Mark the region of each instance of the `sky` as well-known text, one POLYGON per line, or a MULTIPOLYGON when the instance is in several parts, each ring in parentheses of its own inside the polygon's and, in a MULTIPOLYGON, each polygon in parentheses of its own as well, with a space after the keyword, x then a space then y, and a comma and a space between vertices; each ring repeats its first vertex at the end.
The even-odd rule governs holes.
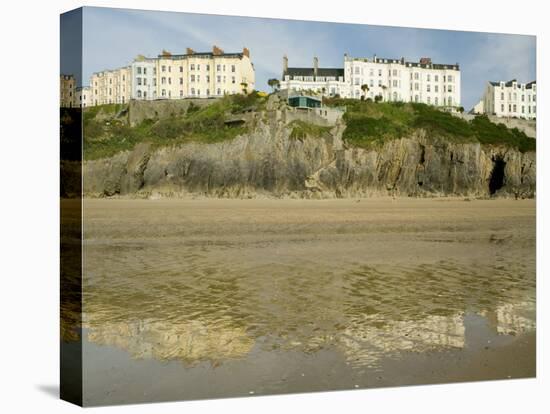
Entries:
MULTIPOLYGON (((82 80, 77 77, 77 85, 87 85, 92 72, 128 65, 139 54, 155 58, 164 49, 176 54, 185 52, 186 46, 198 51, 211 51, 214 44, 228 52, 240 52, 244 46, 248 47, 256 72, 256 89, 269 91, 267 80, 274 77, 280 78, 282 71, 282 56, 287 54, 290 67, 312 67, 314 55, 319 57, 319 67, 343 67, 343 53, 356 57, 404 58, 409 61, 417 61, 422 57, 431 57, 434 63, 460 64, 462 81, 462 105, 469 110, 479 99, 487 81, 509 80, 515 78, 520 82, 536 80, 536 36, 423 29, 368 25, 226 16, 138 10, 85 7, 82 14, 83 38, 82 80)), ((62 48, 61 61, 61 73, 76 73, 73 60, 64 55, 62 48)), ((69 13, 62 16, 61 22, 62 28, 73 27, 80 16, 69 13)), ((71 44, 70 40, 63 40, 65 36, 62 30, 62 44, 71 44)))

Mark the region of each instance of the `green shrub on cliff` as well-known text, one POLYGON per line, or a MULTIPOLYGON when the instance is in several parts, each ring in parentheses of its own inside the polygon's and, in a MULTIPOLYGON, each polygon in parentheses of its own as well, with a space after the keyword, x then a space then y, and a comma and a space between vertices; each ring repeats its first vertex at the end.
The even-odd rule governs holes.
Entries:
POLYGON ((536 150, 536 140, 529 137, 517 129, 510 129, 502 124, 494 124, 485 116, 479 116, 469 122, 448 112, 442 111, 433 106, 419 103, 387 102, 374 102, 351 99, 330 98, 323 101, 330 106, 346 106, 346 112, 344 118, 347 126, 342 137, 350 144, 359 147, 369 147, 375 144, 382 144, 389 140, 404 137, 411 134, 415 130, 424 130, 428 138, 437 139, 443 139, 454 142, 479 142, 484 145, 502 145, 516 148, 522 152, 536 150))
POLYGON ((320 126, 309 123, 299 120, 293 120, 289 125, 290 130, 291 128, 290 137, 291 139, 295 139, 302 140, 308 136, 313 137, 322 137, 329 133, 331 128, 330 126, 320 126))
POLYGON ((131 149, 140 142, 148 142, 156 146, 172 145, 192 141, 211 143, 231 139, 247 131, 247 126, 237 123, 226 123, 230 115, 255 108, 262 108, 266 99, 256 93, 252 93, 246 96, 234 95, 211 101, 210 105, 201 106, 190 104, 187 112, 161 119, 148 119, 136 126, 130 127, 125 120, 116 116, 125 110, 122 105, 108 105, 86 108, 84 118, 84 159, 94 159, 111 156, 118 152, 131 149))

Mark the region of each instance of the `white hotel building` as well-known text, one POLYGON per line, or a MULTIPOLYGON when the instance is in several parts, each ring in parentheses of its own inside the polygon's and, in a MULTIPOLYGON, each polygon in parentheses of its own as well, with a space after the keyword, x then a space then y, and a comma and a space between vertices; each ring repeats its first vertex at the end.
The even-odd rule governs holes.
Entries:
POLYGON ((536 81, 526 83, 518 83, 516 79, 506 82, 502 81, 498 82, 488 82, 481 100, 474 108, 472 112, 479 113, 485 113, 489 115, 495 115, 498 117, 514 117, 528 119, 532 119, 536 118, 536 81))
POLYGON ((283 59, 283 75, 280 85, 280 89, 307 90, 312 90, 326 96, 332 96, 339 95, 340 97, 360 99, 361 97, 374 99, 379 96, 385 101, 419 102, 437 106, 452 108, 459 107, 461 102, 461 77, 459 64, 433 64, 430 58, 423 58, 418 62, 409 62, 404 59, 383 59, 375 56, 371 59, 363 58, 356 58, 344 55, 344 69, 318 68, 318 59, 314 58, 313 68, 289 68, 286 55, 283 59))

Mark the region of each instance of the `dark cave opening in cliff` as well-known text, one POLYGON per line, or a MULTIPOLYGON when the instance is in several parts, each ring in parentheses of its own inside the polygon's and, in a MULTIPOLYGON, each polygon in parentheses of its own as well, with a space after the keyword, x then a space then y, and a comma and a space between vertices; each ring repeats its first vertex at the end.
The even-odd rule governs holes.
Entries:
POLYGON ((505 178, 505 170, 506 162, 499 156, 493 158, 493 168, 490 176, 489 185, 489 191, 491 195, 494 195, 497 191, 503 187, 505 178))

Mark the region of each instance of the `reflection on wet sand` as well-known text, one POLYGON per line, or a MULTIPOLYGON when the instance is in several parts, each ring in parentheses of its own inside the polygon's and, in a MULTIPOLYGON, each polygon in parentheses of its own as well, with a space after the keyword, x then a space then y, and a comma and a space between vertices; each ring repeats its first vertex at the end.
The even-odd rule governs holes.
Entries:
MULTIPOLYGON (((284 352, 315 356, 327 350, 341 353, 351 369, 381 369, 384 360, 412 352, 468 348, 466 315, 472 313, 483 316, 497 334, 518 335, 535 330, 535 218, 533 201, 478 201, 474 202, 425 200, 366 200, 361 204, 348 200, 325 201, 193 200, 181 201, 89 200, 85 201, 84 322, 89 342, 126 350, 135 359, 180 360, 193 376, 193 366, 205 362, 218 366, 230 361, 244 361, 261 352, 284 352)), ((266 388, 273 379, 265 378, 266 388)))

